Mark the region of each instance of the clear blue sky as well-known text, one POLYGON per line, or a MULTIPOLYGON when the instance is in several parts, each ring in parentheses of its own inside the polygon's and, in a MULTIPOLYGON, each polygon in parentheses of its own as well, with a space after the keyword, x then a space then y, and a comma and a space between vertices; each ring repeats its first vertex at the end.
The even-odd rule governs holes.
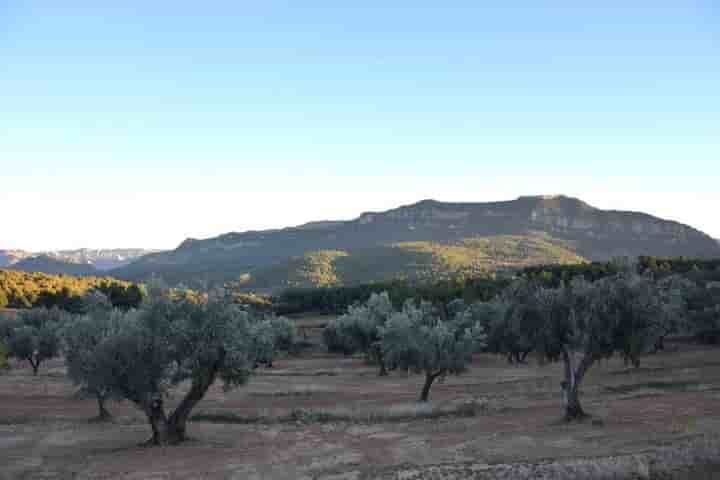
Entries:
POLYGON ((0 0, 0 202, 3 207, 0 248, 173 247, 188 236, 203 237, 230 231, 281 226, 324 218, 350 218, 365 210, 387 208, 425 198, 480 201, 510 198, 523 194, 563 193, 578 196, 599 207, 640 210, 689 223, 719 237, 720 169, 720 5, 713 1, 479 1, 247 2, 0 0))

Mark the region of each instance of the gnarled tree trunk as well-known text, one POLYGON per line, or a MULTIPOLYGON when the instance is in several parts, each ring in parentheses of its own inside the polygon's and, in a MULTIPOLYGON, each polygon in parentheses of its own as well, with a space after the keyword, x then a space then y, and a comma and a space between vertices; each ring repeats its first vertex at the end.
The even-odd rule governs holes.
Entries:
POLYGON ((191 387, 171 416, 166 416, 162 396, 157 396, 146 402, 143 407, 153 432, 152 438, 145 443, 152 445, 169 445, 180 443, 186 440, 186 424, 192 410, 204 396, 209 388, 213 384, 224 361, 225 354, 223 351, 214 365, 192 381, 191 387))
POLYGON ((443 372, 439 371, 437 372, 426 372, 425 381, 419 399, 420 402, 427 402, 429 397, 429 393, 433 383, 443 372))
POLYGON ((40 363, 39 357, 38 359, 37 356, 33 354, 33 355, 28 358, 28 360, 32 368, 33 374, 33 376, 37 376, 40 363))
POLYGON ((161 396, 148 401, 144 408, 147 418, 152 430, 152 437, 146 443, 150 445, 164 445, 181 442, 179 438, 173 438, 171 430, 164 409, 164 404, 161 396))
POLYGON ((96 397, 98 408, 98 417, 97 417, 99 421, 104 421, 111 420, 112 416, 105 406, 106 398, 105 394, 100 392, 96 392, 96 397))
POLYGON ((587 371, 594 362, 593 356, 585 354, 577 366, 575 368, 574 359, 574 354, 566 345, 563 349, 563 358, 565 369, 565 379, 562 385, 564 399, 565 417, 565 421, 570 421, 581 420, 587 416, 581 405, 579 396, 581 383, 587 371))
POLYGON ((377 361, 379 365, 379 369, 378 376, 382 377, 389 375, 387 367, 385 363, 384 356, 380 345, 376 343, 371 348, 371 355, 373 355, 377 361))

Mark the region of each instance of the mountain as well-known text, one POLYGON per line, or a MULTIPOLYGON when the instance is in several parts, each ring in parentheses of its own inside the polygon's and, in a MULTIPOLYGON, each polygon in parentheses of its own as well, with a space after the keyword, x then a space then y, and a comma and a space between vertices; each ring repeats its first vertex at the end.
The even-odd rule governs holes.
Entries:
POLYGON ((248 288, 277 288, 289 285, 348 284, 392 277, 421 277, 545 263, 557 263, 607 259, 617 256, 655 255, 660 256, 720 257, 720 245, 709 236, 691 227, 638 212, 606 211, 595 208, 578 199, 564 196, 528 196, 509 201, 482 203, 446 203, 428 200, 382 212, 368 212, 351 221, 324 221, 283 229, 226 234, 205 240, 187 239, 175 250, 147 255, 128 265, 113 271, 113 275, 132 280, 144 279, 155 273, 171 283, 202 283, 241 279, 248 288))
MULTIPOLYGON (((23 260, 33 257, 47 257, 39 262, 32 262, 21 267, 24 271, 27 266, 40 265, 49 259, 53 259, 60 263, 54 263, 54 268, 62 268, 61 263, 82 264, 88 264, 101 271, 111 270, 128 264, 147 254, 160 252, 157 250, 132 248, 128 249, 83 249, 36 252, 30 252, 22 250, 0 250, 0 268, 12 266, 23 260)), ((65 273, 63 272, 45 272, 49 273, 65 273)))
POLYGON ((0 268, 11 266, 24 259, 33 256, 32 253, 21 250, 0 250, 0 268))
POLYGON ((93 276, 98 274, 98 270, 90 263, 79 262, 75 262, 46 255, 39 255, 25 258, 11 265, 8 269, 29 272, 40 272, 50 274, 63 274, 77 276, 93 276))
POLYGON ((128 264, 147 254, 160 252, 158 250, 154 250, 134 248, 120 249, 86 249, 66 250, 62 250, 50 252, 45 252, 46 255, 62 260, 71 261, 79 263, 89 263, 99 270, 111 270, 128 264))

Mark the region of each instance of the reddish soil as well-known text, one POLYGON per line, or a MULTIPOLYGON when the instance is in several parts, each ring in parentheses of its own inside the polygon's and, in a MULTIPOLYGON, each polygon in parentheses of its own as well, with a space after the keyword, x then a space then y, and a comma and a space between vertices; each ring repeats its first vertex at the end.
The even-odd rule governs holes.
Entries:
POLYGON ((196 414, 232 415, 227 424, 193 420, 188 427, 192 440, 178 447, 144 448, 137 445, 150 435, 141 413, 126 401, 109 403, 115 422, 102 424, 89 421, 97 412, 93 399, 78 399, 73 386, 64 378, 62 361, 47 362, 35 378, 27 366, 17 362, 0 380, 0 478, 123 478, 127 479, 268 478, 370 478, 376 469, 401 465, 425 465, 447 462, 480 461, 489 463, 628 454, 720 432, 720 350, 682 345, 679 352, 647 356, 641 369, 627 369, 616 359, 596 366, 590 371, 582 396, 585 409, 594 415, 594 421, 569 425, 561 423, 560 365, 513 367, 496 356, 478 355, 469 373, 434 385, 430 398, 434 407, 452 409, 468 400, 485 405, 474 417, 449 416, 438 418, 391 418, 394 412, 414 413, 422 378, 394 371, 390 377, 378 378, 375 368, 358 359, 319 355, 277 361, 274 369, 260 369, 247 386, 227 393, 216 384, 197 408, 196 414), (302 408, 308 412, 307 422, 273 421, 302 408), (330 413, 347 417, 341 421, 319 421, 311 413, 330 413), (246 425, 232 421, 236 417, 263 419, 246 425))

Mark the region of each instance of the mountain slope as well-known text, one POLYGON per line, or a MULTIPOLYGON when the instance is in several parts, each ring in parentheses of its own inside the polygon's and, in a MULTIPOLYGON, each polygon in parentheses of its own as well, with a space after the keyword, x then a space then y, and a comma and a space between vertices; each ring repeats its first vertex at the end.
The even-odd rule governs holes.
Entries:
MULTIPOLYGON (((577 199, 563 196, 534 196, 508 201, 484 203, 445 203, 429 200, 383 212, 368 212, 351 221, 319 222, 278 230, 230 233, 206 240, 187 239, 174 251, 148 255, 129 265, 113 271, 115 275, 135 281, 156 273, 170 282, 219 281, 237 278, 240 274, 255 273, 256 279, 266 276, 262 271, 287 268, 281 265, 294 262, 298 269, 308 252, 339 251, 347 255, 335 255, 331 263, 337 267, 360 258, 366 259, 353 267, 369 271, 363 278, 383 277, 382 268, 397 255, 406 260, 392 260, 394 275, 402 275, 429 244, 438 252, 446 245, 446 256, 457 254, 460 247, 473 239, 502 236, 523 237, 526 241, 544 237, 550 245, 561 245, 573 255, 590 260, 600 260, 618 256, 636 256, 641 255, 706 257, 720 256, 720 246, 710 237, 695 229, 676 222, 664 220, 642 213, 599 210, 577 199), (421 247, 397 250, 392 245, 430 242, 421 247), (375 257, 387 259, 377 262, 375 257)), ((490 251, 485 265, 501 264, 502 251, 490 251)), ((526 262, 541 263, 548 257, 544 253, 531 256, 526 262)), ((289 272, 285 281, 294 282, 289 272)), ((274 273, 270 278, 280 278, 274 273)))
POLYGON ((448 244, 432 242, 406 242, 349 251, 327 250, 313 251, 269 267, 258 268, 243 275, 240 283, 243 288, 255 290, 268 290, 291 287, 316 287, 359 284, 403 278, 408 279, 437 279, 460 275, 474 276, 478 274, 503 268, 516 268, 538 264, 560 264, 579 263, 585 261, 565 245, 553 241, 549 237, 536 235, 522 236, 507 236, 475 237, 448 244))

